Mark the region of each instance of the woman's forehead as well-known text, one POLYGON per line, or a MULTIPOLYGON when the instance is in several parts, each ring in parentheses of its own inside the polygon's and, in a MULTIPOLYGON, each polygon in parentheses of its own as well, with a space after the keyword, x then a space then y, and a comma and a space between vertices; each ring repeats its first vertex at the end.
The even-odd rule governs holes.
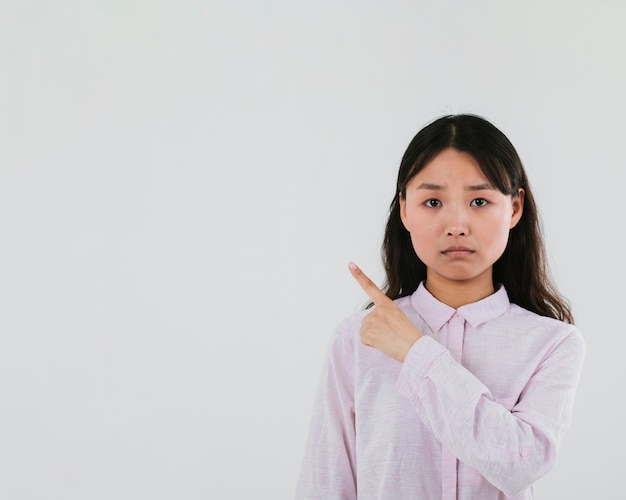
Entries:
POLYGON ((479 164, 474 157, 466 153, 451 149, 446 149, 436 156, 430 161, 418 172, 414 175, 408 184, 417 185, 426 184, 443 188, 447 186, 461 183, 465 184, 485 187, 485 184, 492 185, 483 172, 479 164))

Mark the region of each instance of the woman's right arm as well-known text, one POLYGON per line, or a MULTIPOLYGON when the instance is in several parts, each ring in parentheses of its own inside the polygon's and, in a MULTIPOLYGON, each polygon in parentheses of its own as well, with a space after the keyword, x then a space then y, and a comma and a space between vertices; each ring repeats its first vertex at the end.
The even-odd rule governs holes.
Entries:
POLYGON ((319 384, 295 498, 297 500, 353 500, 357 499, 356 486, 356 468, 354 394, 354 384, 353 337, 348 330, 347 320, 337 330, 332 340, 319 384))

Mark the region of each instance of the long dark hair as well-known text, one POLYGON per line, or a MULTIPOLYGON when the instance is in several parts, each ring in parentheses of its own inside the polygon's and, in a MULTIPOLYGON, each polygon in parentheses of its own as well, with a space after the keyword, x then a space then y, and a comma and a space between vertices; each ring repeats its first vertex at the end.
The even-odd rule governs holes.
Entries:
POLYGON ((400 197, 405 197, 407 183, 437 155, 447 148, 470 154, 478 163, 483 173, 494 186, 505 194, 516 196, 520 187, 525 191, 523 214, 519 222, 509 233, 509 240, 503 254, 493 266, 493 282, 504 285, 511 301, 530 311, 570 323, 574 322, 568 301, 560 294, 550 278, 537 208, 521 161, 513 145, 501 131, 485 119, 475 115, 461 114, 441 117, 424 127, 411 141, 402 159, 399 170, 395 195, 391 204, 382 248, 383 262, 386 273, 385 292, 388 297, 394 299, 412 294, 426 277, 426 266, 415 253, 410 237, 400 218, 400 197))

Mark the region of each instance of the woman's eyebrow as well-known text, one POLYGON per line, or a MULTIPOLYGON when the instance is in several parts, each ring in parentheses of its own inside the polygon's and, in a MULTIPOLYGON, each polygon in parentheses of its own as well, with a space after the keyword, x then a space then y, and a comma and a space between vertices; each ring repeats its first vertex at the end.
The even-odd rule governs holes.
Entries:
POLYGON ((491 190, 495 189, 492 184, 488 183, 483 183, 481 184, 480 184, 468 186, 467 190, 470 191, 491 190))
POLYGON ((416 185, 416 190, 422 189, 429 190, 433 190, 438 191, 446 189, 442 186, 436 184, 428 183, 424 182, 417 186, 416 185))

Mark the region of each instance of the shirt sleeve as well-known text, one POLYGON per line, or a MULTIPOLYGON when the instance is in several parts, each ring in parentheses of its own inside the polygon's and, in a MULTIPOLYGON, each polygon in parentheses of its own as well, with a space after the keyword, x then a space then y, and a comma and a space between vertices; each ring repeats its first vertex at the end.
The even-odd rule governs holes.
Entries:
POLYGON ((296 492, 296 500, 353 500, 357 499, 356 486, 356 470, 354 393, 353 354, 351 346, 352 340, 349 334, 348 323, 344 322, 338 329, 332 340, 319 384, 296 492))
POLYGON ((558 445, 571 420, 572 406, 585 352, 584 343, 578 331, 573 326, 571 331, 545 358, 526 385, 517 403, 511 410, 496 402, 487 387, 471 373, 453 359, 447 349, 428 336, 423 337, 415 343, 404 361, 398 381, 398 390, 412 402, 421 418, 437 438, 460 460, 477 470, 490 482, 508 496, 515 496, 529 487, 538 479, 548 472, 555 462, 558 445))

